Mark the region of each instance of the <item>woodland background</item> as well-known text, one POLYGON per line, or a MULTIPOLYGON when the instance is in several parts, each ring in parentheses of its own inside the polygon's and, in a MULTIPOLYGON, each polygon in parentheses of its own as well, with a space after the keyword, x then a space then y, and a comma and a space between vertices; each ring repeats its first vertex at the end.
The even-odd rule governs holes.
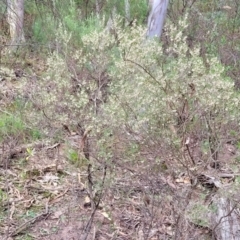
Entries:
POLYGON ((180 240, 195 239, 240 239, 239 207, 240 161, 240 13, 240 2, 236 0, 170 0, 163 32, 160 39, 146 39, 147 21, 151 5, 145 0, 37 0, 24 2, 24 14, 21 37, 14 40, 8 24, 8 6, 15 1, 1 1, 0 2, 0 233, 1 239, 67 239, 176 239, 180 240))

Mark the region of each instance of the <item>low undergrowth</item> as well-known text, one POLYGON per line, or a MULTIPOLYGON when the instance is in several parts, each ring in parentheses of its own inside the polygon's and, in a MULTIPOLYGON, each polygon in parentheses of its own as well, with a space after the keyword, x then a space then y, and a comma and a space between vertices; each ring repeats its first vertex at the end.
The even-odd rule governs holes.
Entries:
MULTIPOLYGON (((1 234, 21 240, 21 234, 28 239, 49 239, 49 235, 55 239, 61 236, 86 239, 90 234, 93 238, 106 239, 113 238, 122 239, 197 239, 201 236, 211 239, 219 223, 210 220, 216 215, 217 203, 212 204, 213 195, 222 198, 236 199, 237 175, 239 171, 239 109, 240 99, 232 80, 226 76, 225 68, 214 55, 208 55, 204 62, 200 54, 200 47, 189 48, 183 30, 187 28, 187 16, 180 22, 178 28, 168 24, 166 34, 169 43, 165 46, 154 40, 144 39, 145 30, 134 22, 131 27, 123 29, 121 19, 117 16, 111 30, 101 27, 81 37, 81 49, 70 48, 71 34, 63 25, 59 25, 56 34, 60 51, 52 51, 48 56, 42 73, 35 80, 29 75, 25 78, 18 95, 24 104, 8 104, 0 114, 1 160, 1 186, 0 197, 2 201, 1 234), (15 144, 6 146, 6 142, 15 142, 15 144)), ((239 206, 237 200, 232 211, 239 206)))

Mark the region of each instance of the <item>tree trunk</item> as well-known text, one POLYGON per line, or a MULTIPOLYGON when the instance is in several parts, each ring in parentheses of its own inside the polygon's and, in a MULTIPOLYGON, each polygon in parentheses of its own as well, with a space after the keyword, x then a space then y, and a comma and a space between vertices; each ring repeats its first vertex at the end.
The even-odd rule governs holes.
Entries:
POLYGON ((227 198, 221 197, 216 197, 213 201, 213 205, 216 210, 215 211, 212 215, 212 218, 213 232, 217 240, 236 240, 240 239, 240 228, 239 213, 238 204, 227 198))
POLYGON ((126 22, 125 20, 126 26, 130 21, 130 5, 129 0, 125 0, 125 16, 126 22))
POLYGON ((10 30, 11 44, 13 49, 16 49, 19 44, 25 41, 24 33, 23 29, 24 11, 24 0, 7 0, 7 19, 9 26, 10 30))
POLYGON ((154 1, 149 1, 150 6, 151 4, 151 10, 148 19, 148 27, 147 36, 148 38, 152 38, 155 37, 160 38, 162 31, 166 15, 167 11, 168 3, 170 1, 166 0, 152 0, 154 1))

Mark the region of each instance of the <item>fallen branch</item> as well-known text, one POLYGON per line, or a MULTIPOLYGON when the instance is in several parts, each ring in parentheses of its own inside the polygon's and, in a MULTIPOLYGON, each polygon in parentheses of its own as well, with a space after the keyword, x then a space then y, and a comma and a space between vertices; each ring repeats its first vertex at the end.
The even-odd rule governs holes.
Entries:
POLYGON ((9 236, 12 237, 13 237, 21 233, 27 229, 33 224, 37 222, 42 220, 43 218, 44 220, 47 219, 49 217, 50 213, 48 209, 47 207, 45 212, 38 215, 32 219, 31 219, 26 222, 22 224, 17 228, 10 233, 9 236))

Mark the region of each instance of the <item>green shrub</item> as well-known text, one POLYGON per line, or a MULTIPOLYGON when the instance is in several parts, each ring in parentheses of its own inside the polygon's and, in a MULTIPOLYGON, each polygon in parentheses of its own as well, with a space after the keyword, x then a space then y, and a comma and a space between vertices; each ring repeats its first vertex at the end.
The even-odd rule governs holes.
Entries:
POLYGON ((21 119, 17 116, 5 114, 1 114, 0 117, 0 139, 2 139, 7 136, 14 135, 21 135, 24 131, 26 128, 24 124, 21 119))
POLYGON ((48 62, 49 67, 48 74, 43 83, 43 97, 46 108, 56 121, 75 123, 79 122, 94 126, 96 134, 106 128, 113 132, 119 128, 125 136, 125 140, 134 138, 128 135, 138 135, 138 139, 152 139, 163 147, 167 149, 171 146, 171 151, 175 154, 181 153, 181 144, 187 136, 197 135, 202 143, 208 142, 207 146, 211 149, 210 155, 217 149, 221 148, 221 144, 226 140, 230 133, 237 125, 239 121, 239 98, 234 89, 234 83, 224 75, 224 68, 216 57, 208 55, 207 61, 210 67, 206 69, 205 64, 199 54, 199 48, 189 49, 186 42, 186 37, 182 34, 187 27, 186 18, 179 22, 179 27, 168 26, 169 45, 164 47, 155 40, 144 40, 145 28, 135 24, 129 29, 121 29, 121 20, 117 19, 114 30, 115 34, 111 34, 104 29, 100 31, 95 31, 82 37, 82 49, 74 52, 68 48, 69 37, 64 28, 57 33, 66 48, 64 59, 56 54, 50 56, 48 62), (51 84, 51 91, 47 90, 51 84))
POLYGON ((40 131, 34 128, 29 128, 22 119, 21 117, 16 114, 8 114, 2 113, 4 114, 0 114, 0 139, 1 141, 7 139, 16 138, 22 141, 29 139, 35 140, 41 138, 41 136, 42 136, 40 131))

